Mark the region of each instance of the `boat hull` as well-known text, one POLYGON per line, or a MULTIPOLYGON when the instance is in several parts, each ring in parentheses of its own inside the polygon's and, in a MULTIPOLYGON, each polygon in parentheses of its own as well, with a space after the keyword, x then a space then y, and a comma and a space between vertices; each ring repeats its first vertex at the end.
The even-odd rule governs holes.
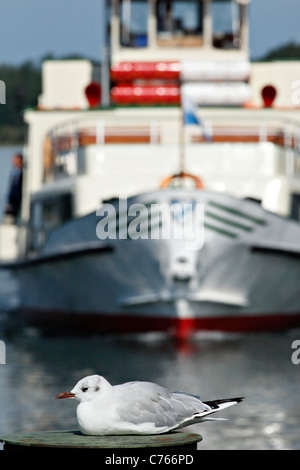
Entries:
MULTIPOLYGON (((152 202, 168 203, 175 202, 201 204, 204 209, 204 218, 199 221, 204 235, 195 246, 185 239, 161 239, 155 236, 135 239, 117 236, 113 239, 99 240, 96 235, 99 219, 93 214, 64 226, 50 237, 47 249, 40 256, 15 263, 14 268, 20 284, 22 310, 30 324, 56 334, 66 333, 121 333, 159 331, 170 333, 178 339, 186 339, 197 331, 207 331, 248 332, 281 330, 300 326, 300 302, 299 289, 300 267, 300 229, 297 223, 264 211, 257 203, 241 200, 202 190, 184 192, 163 190, 150 194, 141 195, 128 202, 143 204, 149 208, 152 202), (71 243, 66 250, 59 244, 62 239, 66 245, 68 234, 78 234, 77 243, 71 243)), ((183 212, 180 216, 181 224, 185 216, 183 212)))
POLYGON ((178 341, 185 341, 192 338, 198 332, 213 332, 238 333, 271 332, 280 331, 300 327, 300 312, 294 313, 275 313, 236 316, 216 317, 203 317, 182 319, 174 317, 160 317, 155 313, 151 316, 144 316, 142 311, 135 315, 115 313, 117 314, 100 312, 90 313, 81 312, 77 314, 63 310, 48 311, 41 309, 27 308, 24 312, 26 320, 30 325, 49 335, 87 335, 112 333, 117 334, 133 334, 155 332, 165 333, 178 341))

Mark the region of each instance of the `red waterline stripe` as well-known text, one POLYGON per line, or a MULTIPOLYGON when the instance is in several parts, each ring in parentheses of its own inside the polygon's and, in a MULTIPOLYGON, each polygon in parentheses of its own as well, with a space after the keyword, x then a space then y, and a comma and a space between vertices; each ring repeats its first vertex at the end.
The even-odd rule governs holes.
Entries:
POLYGON ((53 311, 31 308, 27 308, 24 313, 28 323, 35 327, 40 328, 53 334, 79 333, 84 334, 107 333, 134 333, 157 332, 168 332, 178 339, 188 339, 195 331, 251 332, 276 331, 298 327, 300 327, 300 313, 289 313, 263 314, 217 317, 189 318, 186 319, 124 314, 94 313, 79 313, 60 311, 53 311))

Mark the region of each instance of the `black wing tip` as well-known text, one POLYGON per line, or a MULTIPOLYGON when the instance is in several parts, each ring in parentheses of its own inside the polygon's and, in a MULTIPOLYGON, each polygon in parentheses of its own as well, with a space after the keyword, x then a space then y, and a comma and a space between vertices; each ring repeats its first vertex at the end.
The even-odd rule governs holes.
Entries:
POLYGON ((238 398, 233 398, 226 400, 228 401, 232 401, 238 403, 242 402, 245 398, 246 397, 236 397, 238 398))
POLYGON ((238 403, 242 402, 245 398, 246 397, 238 397, 240 398, 236 398, 236 399, 238 403))
POLYGON ((244 397, 238 397, 234 398, 222 399, 217 400, 207 401, 204 403, 209 406, 213 409, 220 407, 218 406, 225 403, 234 403, 236 404, 241 402, 246 398, 244 397))

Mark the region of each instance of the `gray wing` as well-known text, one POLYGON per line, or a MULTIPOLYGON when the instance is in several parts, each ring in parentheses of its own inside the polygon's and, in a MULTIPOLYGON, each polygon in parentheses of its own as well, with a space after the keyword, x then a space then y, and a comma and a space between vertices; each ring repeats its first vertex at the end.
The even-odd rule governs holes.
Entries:
POLYGON ((191 421, 198 419, 201 414, 211 410, 210 406, 203 404, 199 397, 182 392, 171 392, 165 388, 150 382, 130 382, 113 387, 116 398, 116 411, 121 419, 136 425, 147 422, 152 423, 158 428, 163 427, 174 428, 186 424, 191 421))

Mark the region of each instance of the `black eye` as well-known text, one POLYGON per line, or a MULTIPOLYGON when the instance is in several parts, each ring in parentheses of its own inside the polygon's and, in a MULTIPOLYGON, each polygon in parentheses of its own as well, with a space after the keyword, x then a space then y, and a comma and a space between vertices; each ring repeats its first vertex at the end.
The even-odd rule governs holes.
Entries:
POLYGON ((82 387, 82 391, 85 392, 88 390, 88 387, 82 387))

